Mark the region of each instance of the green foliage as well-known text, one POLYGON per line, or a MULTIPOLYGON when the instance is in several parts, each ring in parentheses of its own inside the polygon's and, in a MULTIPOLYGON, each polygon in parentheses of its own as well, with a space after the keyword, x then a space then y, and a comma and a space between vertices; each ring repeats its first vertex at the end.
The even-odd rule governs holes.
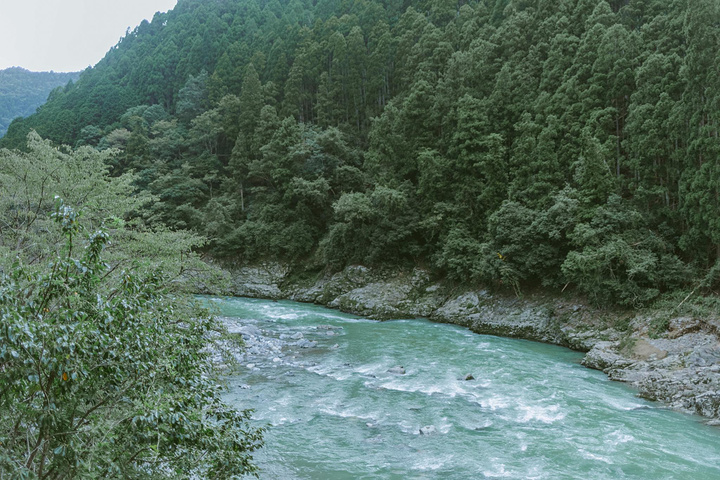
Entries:
POLYGON ((261 445, 261 431, 248 426, 249 412, 237 412, 224 404, 207 347, 208 335, 219 328, 210 315, 196 304, 169 295, 162 272, 139 274, 127 270, 113 276, 111 267, 103 262, 102 252, 110 237, 101 229, 85 237, 79 213, 59 200, 53 216, 65 241, 57 256, 30 268, 18 260, 10 274, 0 277, 0 370, 4 379, 0 390, 0 476, 14 478, 229 478, 254 471, 250 454, 261 445))
POLYGON ((534 282, 550 287, 560 286, 565 280, 559 270, 570 249, 570 236, 578 221, 579 203, 573 190, 566 190, 554 196, 552 206, 542 211, 534 210, 512 201, 506 201, 489 217, 486 242, 474 239, 467 229, 462 227, 453 228, 445 240, 442 251, 436 257, 437 266, 447 271, 450 277, 460 281, 477 281, 508 286, 518 291, 522 283, 534 282))
POLYGON ((321 247, 326 262, 339 266, 352 263, 367 261, 374 263, 398 262, 416 258, 422 253, 422 245, 417 241, 416 232, 419 227, 419 218, 413 208, 407 193, 402 189, 393 189, 386 187, 376 187, 373 191, 366 193, 344 193, 333 205, 334 221, 327 236, 323 240, 321 247), (359 242, 358 238, 365 239, 359 242))
POLYGON ((171 11, 133 29, 95 68, 85 71, 75 84, 56 91, 36 115, 13 123, 1 145, 23 147, 30 128, 59 143, 120 150, 104 159, 118 179, 132 171, 132 185, 153 196, 154 204, 138 207, 138 218, 207 236, 206 254, 246 262, 270 257, 299 262, 322 261, 336 269, 348 263, 422 262, 459 281, 485 282, 519 289, 538 284, 552 289, 576 288, 599 303, 644 304, 696 277, 704 294, 717 289, 720 236, 718 109, 720 102, 717 1, 484 1, 456 5, 442 2, 302 2, 282 0, 261 5, 249 0, 206 2, 183 0, 171 11))
POLYGON ((657 338, 666 333, 669 328, 670 320, 669 316, 665 315, 660 315, 652 319, 649 328, 649 334, 651 338, 657 338))
POLYGON ((27 153, 0 150, 0 269, 10 269, 9 263, 18 254, 32 262, 43 259, 54 251, 56 243, 63 239, 50 217, 54 202, 53 197, 58 195, 77 206, 93 213, 82 219, 89 228, 97 228, 104 218, 120 217, 131 211, 142 207, 148 200, 147 195, 132 195, 132 176, 126 175, 110 179, 107 172, 113 151, 100 152, 89 147, 82 147, 74 151, 56 148, 33 132, 27 138, 27 153))
POLYGON ((435 257, 435 265, 446 273, 452 280, 461 281, 484 279, 487 272, 487 260, 493 256, 487 249, 487 245, 481 243, 470 234, 465 228, 458 226, 450 231, 444 241, 442 249, 435 257))
POLYGON ((606 205, 598 207, 589 221, 578 224, 572 234, 572 242, 577 249, 569 252, 562 268, 569 281, 574 282, 592 299, 600 303, 609 301, 631 306, 641 306, 656 298, 662 288, 673 288, 684 284, 688 278, 688 268, 672 253, 669 244, 654 232, 648 229, 641 214, 628 206, 618 196, 611 196, 606 205))

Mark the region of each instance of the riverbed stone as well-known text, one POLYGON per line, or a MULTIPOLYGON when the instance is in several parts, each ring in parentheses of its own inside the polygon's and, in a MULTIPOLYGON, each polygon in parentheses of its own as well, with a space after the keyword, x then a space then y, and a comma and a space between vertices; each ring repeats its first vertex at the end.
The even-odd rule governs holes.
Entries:
POLYGON ((261 331, 257 326, 253 325, 243 325, 243 326, 239 328, 239 333, 240 333, 244 336, 252 335, 253 336, 257 336, 261 335, 261 331))
POLYGON ((397 307, 398 303, 407 298, 411 287, 406 285, 401 288, 387 288, 386 282, 376 282, 353 290, 338 297, 329 303, 328 306, 346 311, 350 311, 356 314, 380 319, 399 318, 403 316, 403 312, 397 307))
POLYGON ((720 362, 720 348, 708 346, 703 346, 703 347, 695 349, 688 355, 685 362, 687 366, 702 367, 716 367, 720 362))
POLYGON ((230 293, 236 296, 241 296, 255 298, 277 299, 284 296, 279 286, 284 280, 290 270, 288 266, 277 262, 267 262, 254 266, 247 266, 236 269, 233 273, 231 282, 230 293))
POLYGON ((624 368, 629 366, 633 363, 621 354, 617 353, 617 342, 600 341, 596 343, 583 359, 581 363, 587 367, 607 372, 613 369, 624 368))
POLYGON ((640 338, 635 341, 631 351, 633 357, 643 361, 654 360, 660 360, 666 358, 669 353, 665 350, 659 348, 653 344, 651 339, 640 338))

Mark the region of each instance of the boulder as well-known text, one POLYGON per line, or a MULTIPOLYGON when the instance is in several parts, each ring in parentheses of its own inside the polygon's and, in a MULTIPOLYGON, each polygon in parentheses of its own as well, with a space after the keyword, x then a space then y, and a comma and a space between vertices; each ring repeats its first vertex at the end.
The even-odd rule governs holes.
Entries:
POLYGON ((257 326, 251 325, 242 325, 244 326, 240 327, 239 332, 244 336, 250 335, 255 336, 259 336, 261 335, 261 331, 257 326))
POLYGON ((631 353, 634 358, 644 361, 648 361, 661 360, 668 356, 668 352, 653 345, 652 340, 641 338, 637 340, 632 348, 631 353))
POLYGON ((432 425, 428 425, 430 426, 424 426, 419 429, 419 433, 422 435, 430 435, 436 433, 436 428, 432 425))
POLYGON ((616 343, 612 342, 601 341, 596 343, 583 359, 581 363, 587 367, 607 372, 612 369, 617 368, 628 368, 632 363, 627 358, 615 352, 616 343))
POLYGON ((317 346, 317 342, 313 341, 310 341, 306 339, 303 339, 299 341, 298 340, 297 345, 301 348, 313 348, 317 346))
POLYGON ((689 355, 686 360, 686 365, 694 367, 712 367, 720 363, 720 349, 706 346, 694 349, 689 355))
POLYGON ((403 375, 407 372, 403 366, 396 366, 387 370, 388 373, 403 375))

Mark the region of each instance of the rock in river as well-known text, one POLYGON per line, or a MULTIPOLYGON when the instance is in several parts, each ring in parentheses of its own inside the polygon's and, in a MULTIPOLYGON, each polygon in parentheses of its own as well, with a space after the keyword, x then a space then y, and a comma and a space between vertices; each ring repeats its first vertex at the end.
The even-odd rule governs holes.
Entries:
POLYGON ((306 339, 302 339, 295 344, 301 348, 312 348, 317 346, 317 342, 315 341, 311 341, 306 339))

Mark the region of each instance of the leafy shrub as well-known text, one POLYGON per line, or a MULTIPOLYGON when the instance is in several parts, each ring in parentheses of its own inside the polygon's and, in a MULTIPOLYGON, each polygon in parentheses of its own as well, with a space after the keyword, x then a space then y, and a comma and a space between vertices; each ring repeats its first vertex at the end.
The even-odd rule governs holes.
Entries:
POLYGON ((517 290, 523 281, 538 281, 544 285, 557 285, 562 280, 560 268, 570 247, 569 234, 577 224, 578 202, 574 197, 574 192, 564 190, 553 196, 553 205, 542 211, 529 208, 517 202, 506 201, 489 218, 487 236, 490 240, 483 242, 474 238, 467 228, 458 225, 449 232, 436 259, 436 265, 448 273, 451 278, 461 281, 471 280, 489 283, 496 282, 510 286, 517 290))
POLYGON ((657 297, 662 289, 682 285, 689 276, 688 268, 674 255, 669 244, 654 232, 647 228, 643 216, 637 211, 625 204, 620 197, 612 195, 606 204, 597 208, 589 221, 578 224, 571 236, 576 249, 570 252, 562 266, 563 273, 596 303, 616 303, 629 306, 640 306, 648 303, 657 297))
POLYGON ((231 478, 255 471, 250 454, 261 445, 261 431, 248 426, 249 411, 236 411, 223 403, 214 368, 206 351, 208 334, 218 327, 209 313, 196 304, 168 294, 162 274, 156 272, 141 276, 128 271, 116 276, 102 260, 102 251, 109 238, 101 229, 88 236, 83 246, 78 241, 82 233, 78 212, 60 203, 54 217, 67 241, 61 254, 38 269, 30 269, 18 261, 10 274, 0 278, 0 433, 0 478, 231 478))
POLYGON ((333 205, 334 219, 328 233, 320 245, 323 256, 327 263, 337 267, 356 262, 374 264, 382 262, 395 263, 419 256, 421 248, 416 234, 419 228, 419 218, 412 204, 413 198, 403 188, 397 189, 382 186, 378 186, 370 193, 343 193, 333 205))

